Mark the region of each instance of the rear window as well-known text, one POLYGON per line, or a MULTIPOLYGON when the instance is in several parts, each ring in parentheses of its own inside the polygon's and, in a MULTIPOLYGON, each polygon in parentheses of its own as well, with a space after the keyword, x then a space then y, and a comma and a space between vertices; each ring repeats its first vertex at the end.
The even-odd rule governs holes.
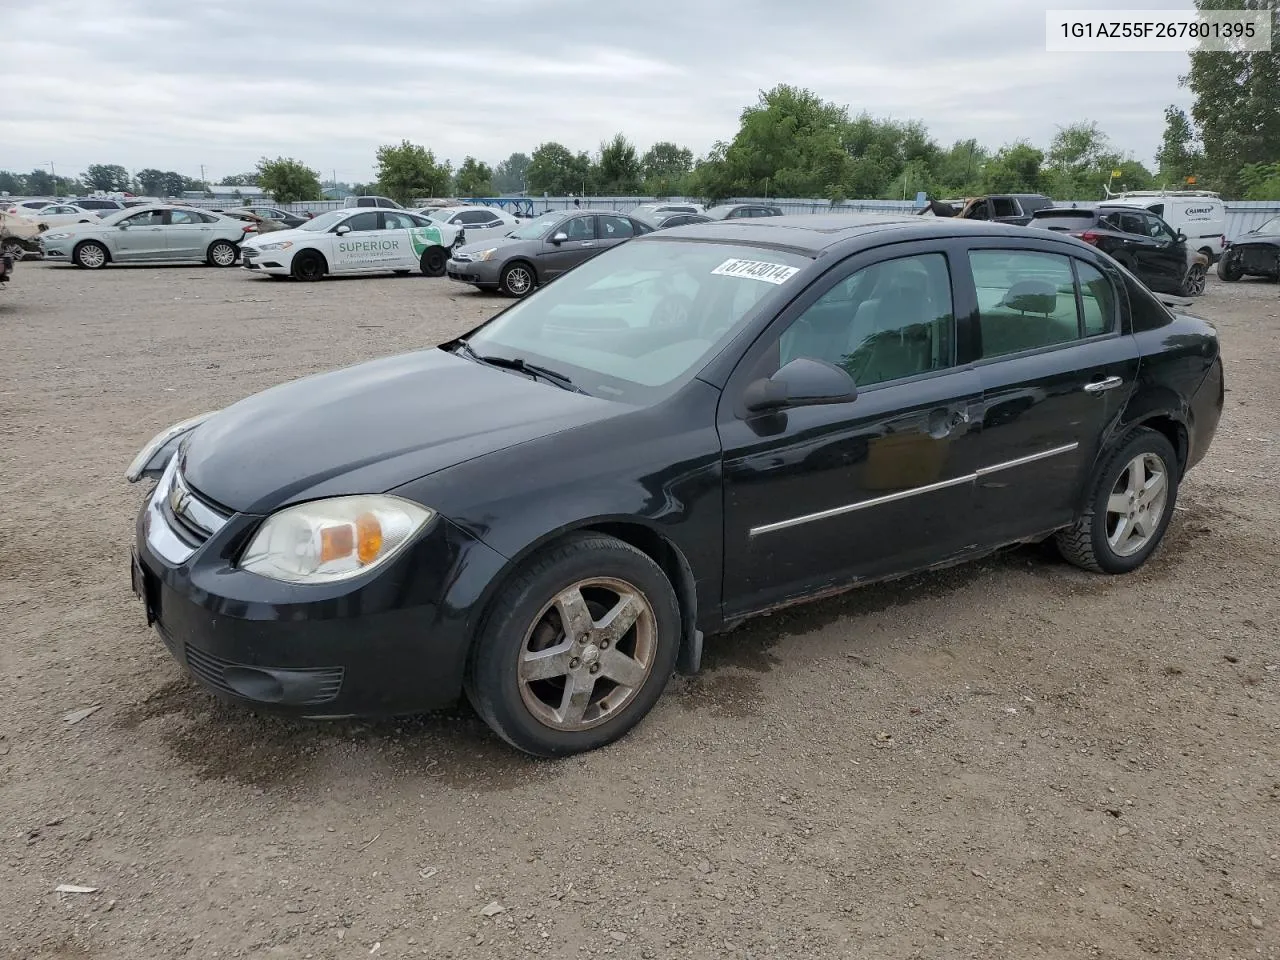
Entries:
POLYGON ((1036 211, 1031 218, 1030 225, 1056 231, 1076 231, 1086 229, 1094 224, 1095 214, 1093 210, 1059 209, 1050 208, 1036 211))

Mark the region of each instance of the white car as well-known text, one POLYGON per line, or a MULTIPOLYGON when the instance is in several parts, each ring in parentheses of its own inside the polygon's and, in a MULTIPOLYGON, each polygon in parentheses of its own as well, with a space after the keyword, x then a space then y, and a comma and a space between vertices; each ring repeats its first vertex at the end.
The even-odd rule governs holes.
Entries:
POLYGON ((438 224, 456 228, 465 232, 465 242, 469 243, 501 239, 521 224, 522 220, 497 208, 479 205, 458 205, 439 208, 425 208, 419 211, 438 224))
POLYGON ((46 228, 56 227, 74 223, 93 223, 101 219, 98 211, 86 209, 73 204, 62 204, 54 203, 23 215, 46 228))
POLYGON ((299 228, 274 232, 248 240, 241 247, 243 268, 277 278, 293 277, 300 280, 318 280, 328 275, 383 273, 408 273, 416 269, 431 277, 444 276, 450 248, 458 239, 451 227, 435 223, 416 212, 377 208, 347 208, 321 214, 299 228))

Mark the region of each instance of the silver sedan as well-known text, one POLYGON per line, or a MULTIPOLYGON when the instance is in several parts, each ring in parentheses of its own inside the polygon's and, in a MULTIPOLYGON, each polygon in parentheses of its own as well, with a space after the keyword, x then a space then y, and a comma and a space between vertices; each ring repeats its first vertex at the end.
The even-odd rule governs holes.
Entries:
POLYGON ((99 221, 52 229, 40 236, 41 249, 46 260, 68 262, 87 269, 97 269, 113 262, 166 262, 197 261, 220 267, 231 267, 238 261, 241 243, 253 224, 199 209, 166 205, 149 205, 111 213, 99 221))

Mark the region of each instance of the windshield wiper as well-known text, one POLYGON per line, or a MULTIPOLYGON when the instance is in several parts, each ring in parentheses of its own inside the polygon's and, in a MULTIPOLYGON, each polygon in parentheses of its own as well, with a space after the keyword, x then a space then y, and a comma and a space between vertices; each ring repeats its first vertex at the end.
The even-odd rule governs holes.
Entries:
POLYGON ((529 363, 519 357, 505 357, 479 354, 465 341, 460 341, 458 348, 479 362, 492 366, 528 374, 548 380, 569 391, 586 394, 586 391, 575 385, 570 377, 562 373, 540 365, 529 363))

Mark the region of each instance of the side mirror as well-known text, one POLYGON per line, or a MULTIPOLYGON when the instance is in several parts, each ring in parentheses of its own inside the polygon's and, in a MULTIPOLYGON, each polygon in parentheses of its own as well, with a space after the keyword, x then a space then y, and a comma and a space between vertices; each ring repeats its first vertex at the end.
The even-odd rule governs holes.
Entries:
POLYGON ((748 385, 744 393, 744 406, 751 412, 763 412, 793 407, 853 402, 857 396, 857 389, 853 380, 845 370, 826 361, 802 357, 790 361, 769 378, 761 378, 748 385))
POLYGON ((351 232, 351 228, 346 224, 341 224, 335 229, 335 233, 340 236, 345 235, 351 232))
POLYGON ((1187 236, 1181 231, 1176 232, 1176 242, 1186 242, 1187 236))
POLYGON ((551 238, 550 242, 557 245, 568 240, 569 238, 566 232, 561 231, 554 234, 551 238))
POLYGON ((127 222, 123 222, 117 225, 119 230, 125 230, 129 228, 129 224, 127 222))

